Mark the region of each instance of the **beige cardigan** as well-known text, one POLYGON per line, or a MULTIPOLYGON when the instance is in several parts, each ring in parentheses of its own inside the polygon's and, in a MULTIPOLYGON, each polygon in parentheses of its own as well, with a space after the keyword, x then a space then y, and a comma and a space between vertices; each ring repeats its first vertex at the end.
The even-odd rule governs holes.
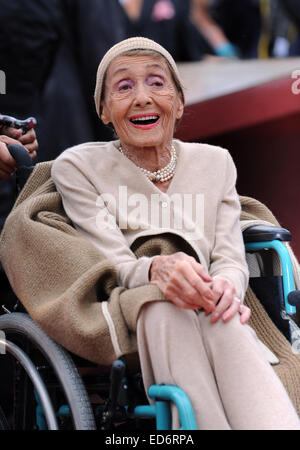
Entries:
POLYGON ((53 163, 51 174, 56 186, 62 197, 64 209, 76 228, 86 237, 109 259, 115 264, 119 275, 119 284, 130 289, 149 283, 148 272, 153 257, 144 256, 137 259, 132 250, 141 238, 168 232, 181 236, 191 246, 190 250, 209 271, 211 276, 225 278, 235 286, 239 297, 243 299, 246 291, 248 280, 248 270, 245 258, 245 251, 239 222, 240 212, 240 203, 235 189, 236 171, 233 161, 228 151, 222 148, 204 144, 184 143, 178 140, 173 140, 178 156, 178 162, 175 175, 166 193, 159 190, 157 186, 149 181, 136 165, 118 151, 119 141, 87 143, 73 147, 63 152, 53 163))

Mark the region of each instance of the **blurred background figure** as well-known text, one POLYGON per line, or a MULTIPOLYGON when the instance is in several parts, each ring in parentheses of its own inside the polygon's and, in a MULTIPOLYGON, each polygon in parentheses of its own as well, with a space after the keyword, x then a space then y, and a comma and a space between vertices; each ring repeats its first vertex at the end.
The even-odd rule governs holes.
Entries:
POLYGON ((268 56, 281 58, 289 56, 290 51, 291 27, 291 23, 284 7, 282 3, 278 0, 272 0, 267 6, 269 10, 269 15, 270 27, 268 49, 268 56))
POLYGON ((118 0, 61 0, 63 10, 64 24, 61 42, 53 68, 45 88, 40 109, 38 135, 41 149, 40 156, 43 160, 50 160, 55 158, 65 149, 73 145, 89 141, 108 140, 112 139, 112 131, 106 127, 99 121, 95 110, 93 96, 97 68, 100 60, 110 47, 125 37, 123 12, 118 0))
POLYGON ((299 0, 279 0, 282 7, 286 12, 291 22, 295 27, 295 32, 291 33, 293 38, 289 52, 290 56, 300 56, 300 4, 299 0))
POLYGON ((300 3, 296 0, 260 0, 261 22, 261 32, 258 50, 258 58, 270 58, 268 57, 282 58, 299 55, 300 53, 300 41, 299 37, 300 21, 300 3))
POLYGON ((48 1, 44 0, 29 0, 25 3, 21 0, 0 1, 0 65, 6 76, 6 94, 1 96, 0 110, 5 114, 23 117, 36 115, 39 110, 40 99, 46 82, 50 74, 61 39, 63 24, 63 17, 61 1, 57 0, 48 1))
POLYGON ((126 37, 143 36, 155 40, 166 48, 177 62, 192 61, 201 60, 205 55, 214 54, 214 51, 211 45, 203 35, 201 31, 194 25, 190 19, 190 14, 191 4, 190 0, 118 0, 124 13, 124 25, 126 37))
POLYGON ((211 14, 210 8, 212 5, 212 0, 192 0, 191 11, 191 18, 197 27, 203 34, 214 50, 216 55, 224 57, 238 57, 238 49, 229 41, 222 28, 216 22, 213 18, 211 14))
MULTIPOLYGON (((6 80, 6 94, 0 96, 0 113, 20 118, 25 118, 29 116, 35 116, 39 114, 41 100, 46 83, 49 78, 61 40, 61 36, 63 25, 63 14, 60 0, 49 1, 45 0, 36 1, 32 0, 27 0, 25 6, 23 0, 12 0, 8 2, 4 0, 0 0, 0 69, 5 72, 6 80)), ((0 181, 0 232, 4 221, 14 202, 15 181, 0 181)))
POLYGON ((217 55, 228 57, 238 57, 243 59, 296 56, 300 54, 300 0, 191 0, 191 16, 194 23, 213 48, 217 55))
POLYGON ((193 20, 204 35, 213 47, 217 55, 226 57, 257 58, 257 51, 261 28, 260 0, 192 0, 192 14, 193 20))

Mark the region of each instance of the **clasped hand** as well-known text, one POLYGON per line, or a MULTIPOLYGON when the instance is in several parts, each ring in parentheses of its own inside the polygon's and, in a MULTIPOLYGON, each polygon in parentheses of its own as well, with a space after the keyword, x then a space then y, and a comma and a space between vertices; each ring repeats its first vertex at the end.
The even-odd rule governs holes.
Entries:
POLYGON ((4 127, 0 134, 0 179, 4 180, 9 179, 16 169, 16 163, 10 154, 7 148, 7 145, 14 144, 20 144, 24 146, 28 151, 32 159, 36 158, 37 153, 38 145, 35 132, 33 129, 29 130, 26 134, 22 135, 22 131, 19 129, 15 129, 11 127, 4 127))
POLYGON ((198 309, 203 309, 207 315, 211 313, 211 322, 217 322, 221 317, 224 322, 228 322, 236 313, 240 314, 241 323, 246 323, 249 319, 251 312, 249 308, 241 304, 237 296, 235 288, 227 280, 220 278, 214 278, 213 280, 206 270, 203 265, 199 264, 194 258, 182 252, 179 252, 174 254, 165 256, 158 256, 154 258, 150 270, 150 282, 157 285, 161 290, 167 299, 171 301, 180 308, 193 310, 198 309))

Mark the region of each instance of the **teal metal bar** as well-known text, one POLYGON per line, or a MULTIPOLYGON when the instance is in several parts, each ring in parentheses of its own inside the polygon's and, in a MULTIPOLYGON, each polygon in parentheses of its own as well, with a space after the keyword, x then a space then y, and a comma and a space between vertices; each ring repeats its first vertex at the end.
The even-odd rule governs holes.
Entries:
POLYGON ((156 430, 172 430, 171 423, 171 416, 170 405, 169 401, 156 401, 155 405, 144 405, 136 406, 133 413, 134 417, 147 418, 156 418, 156 430))
POLYGON ((159 430, 171 430, 172 428, 171 412, 170 403, 169 401, 156 401, 156 429, 159 430))
POLYGON ((293 276, 293 272, 291 260, 288 250, 282 242, 278 240, 272 240, 272 241, 249 243, 246 243, 245 246, 246 250, 255 250, 272 249, 276 251, 279 256, 281 263, 282 274, 283 280, 283 286, 285 305, 285 309, 287 314, 296 314, 296 307, 290 305, 287 298, 289 293, 295 289, 293 276))
POLYGON ((156 407, 153 405, 139 405, 141 406, 136 406, 134 410, 134 415, 135 417, 146 418, 155 418, 156 416, 156 407))
POLYGON ((149 397, 156 400, 161 400, 172 401, 175 405, 177 407, 181 424, 181 430, 197 430, 197 427, 193 410, 190 400, 187 396, 179 387, 171 385, 151 385, 148 390, 149 397))

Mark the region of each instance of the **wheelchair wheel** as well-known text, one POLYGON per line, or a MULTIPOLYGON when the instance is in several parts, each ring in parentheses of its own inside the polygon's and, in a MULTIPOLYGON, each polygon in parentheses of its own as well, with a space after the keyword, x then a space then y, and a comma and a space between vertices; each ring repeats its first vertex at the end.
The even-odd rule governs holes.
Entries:
MULTIPOLYGON (((4 331, 6 341, 20 342, 29 341, 30 344, 42 354, 44 358, 52 368, 61 386, 65 397, 68 403, 73 421, 74 428, 80 430, 92 430, 96 429, 94 417, 93 413, 85 387, 74 363, 70 355, 59 345, 54 341, 26 314, 17 312, 0 316, 0 330, 4 331)), ((25 369, 25 366, 19 358, 19 362, 25 369)), ((35 389, 35 383, 31 377, 35 389)), ((3 422, 3 426, 6 426, 6 422, 3 422)), ((23 353, 21 349, 18 350, 23 353)))

